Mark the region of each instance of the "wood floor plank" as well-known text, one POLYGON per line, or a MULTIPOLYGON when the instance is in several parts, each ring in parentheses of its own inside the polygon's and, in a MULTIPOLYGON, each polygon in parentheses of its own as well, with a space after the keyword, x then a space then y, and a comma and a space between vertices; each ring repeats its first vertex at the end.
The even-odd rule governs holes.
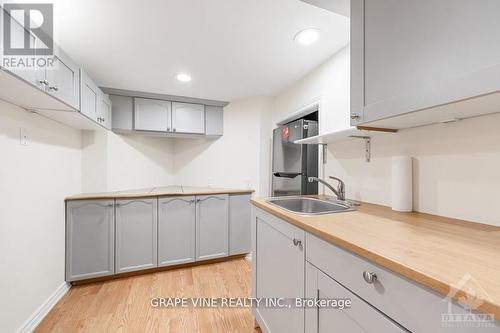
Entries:
POLYGON ((84 285, 74 286, 56 305, 38 326, 35 332, 139 332, 206 333, 218 332, 225 333, 256 333, 261 331, 253 329, 254 320, 249 308, 155 308, 150 305, 151 298, 158 297, 249 297, 251 285, 251 267, 247 261, 241 258, 224 262, 188 267, 84 285))

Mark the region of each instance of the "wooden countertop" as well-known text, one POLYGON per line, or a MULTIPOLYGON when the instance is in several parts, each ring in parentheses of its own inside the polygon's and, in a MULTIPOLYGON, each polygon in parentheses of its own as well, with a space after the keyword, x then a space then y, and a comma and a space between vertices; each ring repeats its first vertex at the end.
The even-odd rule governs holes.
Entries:
POLYGON ((481 312, 494 314, 497 320, 500 319, 500 227, 486 225, 420 213, 404 213, 394 212, 390 208, 371 204, 362 204, 356 211, 323 215, 310 216, 295 214, 269 204, 263 199, 252 199, 253 205, 329 242, 354 253, 390 270, 400 274, 443 295, 447 295, 452 287, 458 287, 458 291, 454 294, 453 299, 471 305, 473 301, 483 301, 478 308, 481 312), (459 286, 463 278, 467 279, 465 285, 459 286))
POLYGON ((223 188, 201 187, 185 186, 171 185, 173 186, 168 186, 149 188, 131 190, 110 192, 94 193, 86 193, 70 196, 65 198, 66 201, 73 200, 111 199, 143 198, 144 197, 169 196, 181 196, 200 195, 223 194, 241 194, 252 193, 255 191, 251 189, 231 189, 223 188))

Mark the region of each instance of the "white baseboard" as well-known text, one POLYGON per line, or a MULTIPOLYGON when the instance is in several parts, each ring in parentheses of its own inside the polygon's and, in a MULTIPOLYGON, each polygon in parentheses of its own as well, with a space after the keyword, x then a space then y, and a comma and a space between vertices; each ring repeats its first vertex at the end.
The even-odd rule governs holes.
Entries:
POLYGON ((71 286, 69 283, 64 282, 64 283, 60 285, 50 297, 34 312, 30 317, 17 331, 19 333, 31 333, 60 299, 67 293, 71 286))

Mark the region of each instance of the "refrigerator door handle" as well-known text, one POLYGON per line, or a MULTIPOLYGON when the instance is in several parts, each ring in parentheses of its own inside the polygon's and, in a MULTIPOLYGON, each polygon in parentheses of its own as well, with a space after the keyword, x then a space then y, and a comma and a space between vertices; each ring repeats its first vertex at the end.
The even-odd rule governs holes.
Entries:
POLYGON ((300 175, 303 175, 300 173, 294 173, 278 172, 274 172, 273 175, 277 177, 288 178, 294 178, 300 175))

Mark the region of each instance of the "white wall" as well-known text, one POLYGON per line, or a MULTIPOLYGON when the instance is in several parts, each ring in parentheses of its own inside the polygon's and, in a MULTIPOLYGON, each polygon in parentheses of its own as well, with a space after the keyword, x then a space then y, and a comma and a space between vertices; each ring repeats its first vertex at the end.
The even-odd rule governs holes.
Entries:
POLYGON ((153 187, 172 184, 176 182, 174 178, 174 144, 172 139, 155 137, 137 136, 120 136, 108 131, 108 191, 153 187))
POLYGON ((319 99, 321 100, 320 123, 320 133, 345 129, 350 127, 348 115, 350 111, 350 54, 349 46, 346 46, 331 57, 326 61, 304 77, 296 82, 276 96, 273 117, 273 123, 283 120, 292 113, 313 102, 319 99))
POLYGON ((134 135, 118 135, 109 131, 83 131, 83 192, 102 192, 162 186, 175 183, 174 172, 173 139, 165 138, 134 135))
POLYGON ((256 190, 257 195, 267 195, 269 174, 264 174, 268 171, 271 124, 270 117, 273 104, 273 98, 261 97, 232 102, 224 109, 224 135, 220 138, 215 140, 197 139, 176 139, 174 147, 175 162, 174 160, 175 179, 178 184, 189 185, 206 185, 218 187, 247 188, 252 188, 256 190))
POLYGON ((51 294, 64 283, 64 197, 81 191, 82 168, 81 170, 81 133, 37 115, 30 114, 22 109, 0 101, 0 203, 0 264, 2 268, 0 276, 0 331, 5 332, 12 332, 18 329, 51 294), (20 146, 20 127, 27 129, 30 137, 28 146, 20 146))
POLYGON ((500 201, 500 132, 497 127, 500 122, 500 113, 447 124, 439 124, 400 131, 396 134, 387 134, 375 136, 372 141, 372 162, 365 163, 363 142, 358 140, 347 141, 329 145, 328 163, 325 174, 339 176, 346 181, 348 197, 367 202, 390 206, 391 202, 391 156, 400 155, 408 155, 414 157, 414 209, 417 211, 500 226, 500 216, 495 208, 500 201))
MULTIPOLYGON (((477 118, 465 120, 451 124, 442 124, 404 130, 396 134, 376 135, 372 141, 372 163, 366 163, 364 156, 364 144, 362 140, 352 140, 330 144, 328 148, 328 162, 325 166, 325 176, 335 175, 345 180, 348 197, 367 202, 390 206, 391 200, 391 156, 406 154, 414 157, 414 210, 423 212, 500 226, 500 217, 493 208, 500 200, 500 172, 500 132, 498 126, 500 114, 477 118)), ((283 119, 318 96, 322 95, 322 131, 326 131, 349 128, 349 49, 345 48, 276 97, 273 118, 274 122, 283 119)))

